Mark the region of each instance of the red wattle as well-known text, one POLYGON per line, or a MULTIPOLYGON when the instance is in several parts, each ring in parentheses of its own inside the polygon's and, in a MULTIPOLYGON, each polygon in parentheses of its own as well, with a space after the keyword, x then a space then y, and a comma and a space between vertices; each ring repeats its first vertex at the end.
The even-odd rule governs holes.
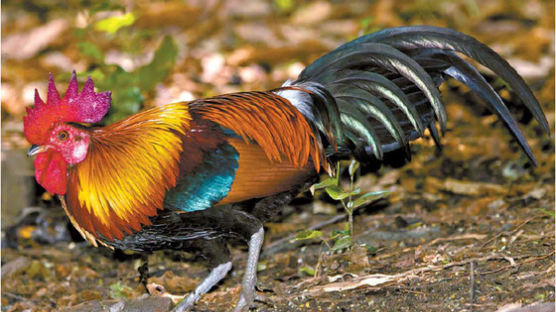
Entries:
POLYGON ((56 194, 63 195, 66 193, 67 177, 67 166, 62 156, 59 152, 50 149, 50 150, 38 154, 35 159, 34 163, 35 171, 35 175, 37 182, 51 194, 56 194))

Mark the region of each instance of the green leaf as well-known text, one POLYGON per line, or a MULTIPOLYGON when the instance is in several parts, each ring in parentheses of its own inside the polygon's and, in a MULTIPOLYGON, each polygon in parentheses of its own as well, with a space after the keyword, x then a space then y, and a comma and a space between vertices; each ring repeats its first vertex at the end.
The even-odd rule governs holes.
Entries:
POLYGON ((314 239, 318 239, 322 238, 322 232, 317 230, 306 230, 296 233, 294 240, 295 241, 300 241, 314 239))
POLYGON ((348 192, 342 189, 341 187, 337 186, 331 186, 326 188, 325 189, 325 190, 330 197, 335 200, 340 200, 356 195, 360 193, 360 189, 357 189, 351 192, 348 192))
POLYGON ((274 2, 279 9, 281 11, 288 12, 293 9, 295 5, 295 1, 293 0, 274 0, 274 2))
POLYGON ((144 100, 138 87, 128 87, 130 88, 121 89, 114 93, 113 94, 113 102, 118 104, 114 105, 110 108, 110 112, 105 120, 106 124, 110 124, 120 120, 138 112, 141 108, 144 100))
POLYGON ((314 191, 332 186, 334 186, 338 185, 338 181, 337 177, 328 177, 320 182, 315 184, 311 186, 312 191, 314 194, 314 191))
POLYGON ((128 26, 133 25, 136 19, 135 15, 130 12, 123 15, 109 17, 101 20, 95 23, 94 29, 98 31, 103 31, 112 34, 116 33, 120 28, 128 26))
POLYGON ((360 26, 363 31, 367 30, 370 25, 374 20, 375 18, 372 16, 364 18, 363 17, 360 21, 360 26))
MULTIPOLYGON (((106 74, 106 78, 101 81, 95 82, 98 87, 107 90, 111 90, 113 93, 113 98, 115 93, 117 93, 123 89, 126 89, 137 85, 137 77, 132 73, 127 72, 121 67, 117 65, 104 66, 106 74)), ((114 103, 114 99, 112 102, 114 103)))
POLYGON ((346 222, 344 229, 345 230, 335 230, 331 231, 330 235, 330 239, 336 239, 342 236, 346 236, 347 234, 349 237, 349 224, 346 222))
POLYGON ((380 198, 384 197, 384 195, 391 193, 388 191, 375 191, 377 192, 372 192, 366 193, 362 195, 358 198, 354 200, 351 208, 355 209, 356 208, 361 206, 366 205, 380 198))
POLYGON ((348 170, 350 177, 353 177, 358 169, 359 169, 360 165, 360 163, 358 161, 354 160, 352 160, 349 166, 348 170))
POLYGON ((80 42, 79 41, 78 46, 82 54, 90 58, 99 63, 102 63, 104 60, 104 55, 102 51, 98 48, 98 46, 90 42, 80 42))
POLYGON ((144 92, 153 90, 156 85, 164 80, 168 76, 175 64, 178 52, 177 46, 171 36, 166 36, 158 48, 155 52, 153 59, 150 64, 140 67, 137 71, 138 82, 140 89, 144 92))
POLYGON ((353 244, 352 237, 348 235, 344 235, 346 236, 341 237, 335 241, 334 245, 332 246, 331 251, 343 250, 344 249, 350 248, 353 244))
POLYGON ((298 269, 300 275, 301 274, 305 274, 309 276, 314 276, 315 274, 315 269, 307 265, 298 269))
POLYGON ((556 215, 554 211, 552 210, 545 209, 541 208, 538 208, 539 211, 544 214, 548 216, 555 217, 556 215))

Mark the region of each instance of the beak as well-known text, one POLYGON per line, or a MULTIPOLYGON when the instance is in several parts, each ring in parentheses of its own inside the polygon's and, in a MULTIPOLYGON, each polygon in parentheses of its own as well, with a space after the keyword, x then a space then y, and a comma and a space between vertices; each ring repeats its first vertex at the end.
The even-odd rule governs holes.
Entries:
POLYGON ((27 156, 32 156, 42 152, 46 151, 47 147, 43 145, 32 145, 28 151, 27 154, 27 156))

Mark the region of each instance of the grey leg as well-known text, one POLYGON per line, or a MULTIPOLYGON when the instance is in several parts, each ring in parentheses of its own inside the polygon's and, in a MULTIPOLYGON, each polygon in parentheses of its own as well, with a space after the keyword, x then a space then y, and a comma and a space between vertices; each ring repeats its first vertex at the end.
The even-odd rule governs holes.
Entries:
POLYGON ((206 293, 215 285, 221 280, 225 277, 232 267, 232 263, 231 261, 223 263, 213 268, 209 275, 204 279, 186 299, 181 301, 175 308, 172 312, 182 312, 186 311, 192 307, 199 300, 202 295, 206 293))
POLYGON ((257 266, 261 247, 264 240, 264 230, 261 225, 259 230, 251 236, 249 243, 249 252, 245 272, 242 283, 242 289, 241 294, 235 309, 233 310, 236 312, 247 310, 254 300, 255 290, 255 286, 257 279, 257 266))

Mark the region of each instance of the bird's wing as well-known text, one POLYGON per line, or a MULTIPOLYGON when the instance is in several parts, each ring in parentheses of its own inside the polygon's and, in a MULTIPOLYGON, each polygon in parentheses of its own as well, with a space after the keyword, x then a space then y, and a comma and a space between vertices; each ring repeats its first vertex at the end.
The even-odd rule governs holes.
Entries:
POLYGON ((228 137, 227 141, 238 153, 238 165, 230 191, 218 204, 225 204, 237 202, 252 198, 262 197, 288 190, 293 187, 302 183, 310 176, 319 171, 321 166, 328 169, 320 136, 313 127, 297 109, 287 100, 271 92, 242 92, 194 101, 190 105, 193 117, 213 122, 221 126, 228 137))

